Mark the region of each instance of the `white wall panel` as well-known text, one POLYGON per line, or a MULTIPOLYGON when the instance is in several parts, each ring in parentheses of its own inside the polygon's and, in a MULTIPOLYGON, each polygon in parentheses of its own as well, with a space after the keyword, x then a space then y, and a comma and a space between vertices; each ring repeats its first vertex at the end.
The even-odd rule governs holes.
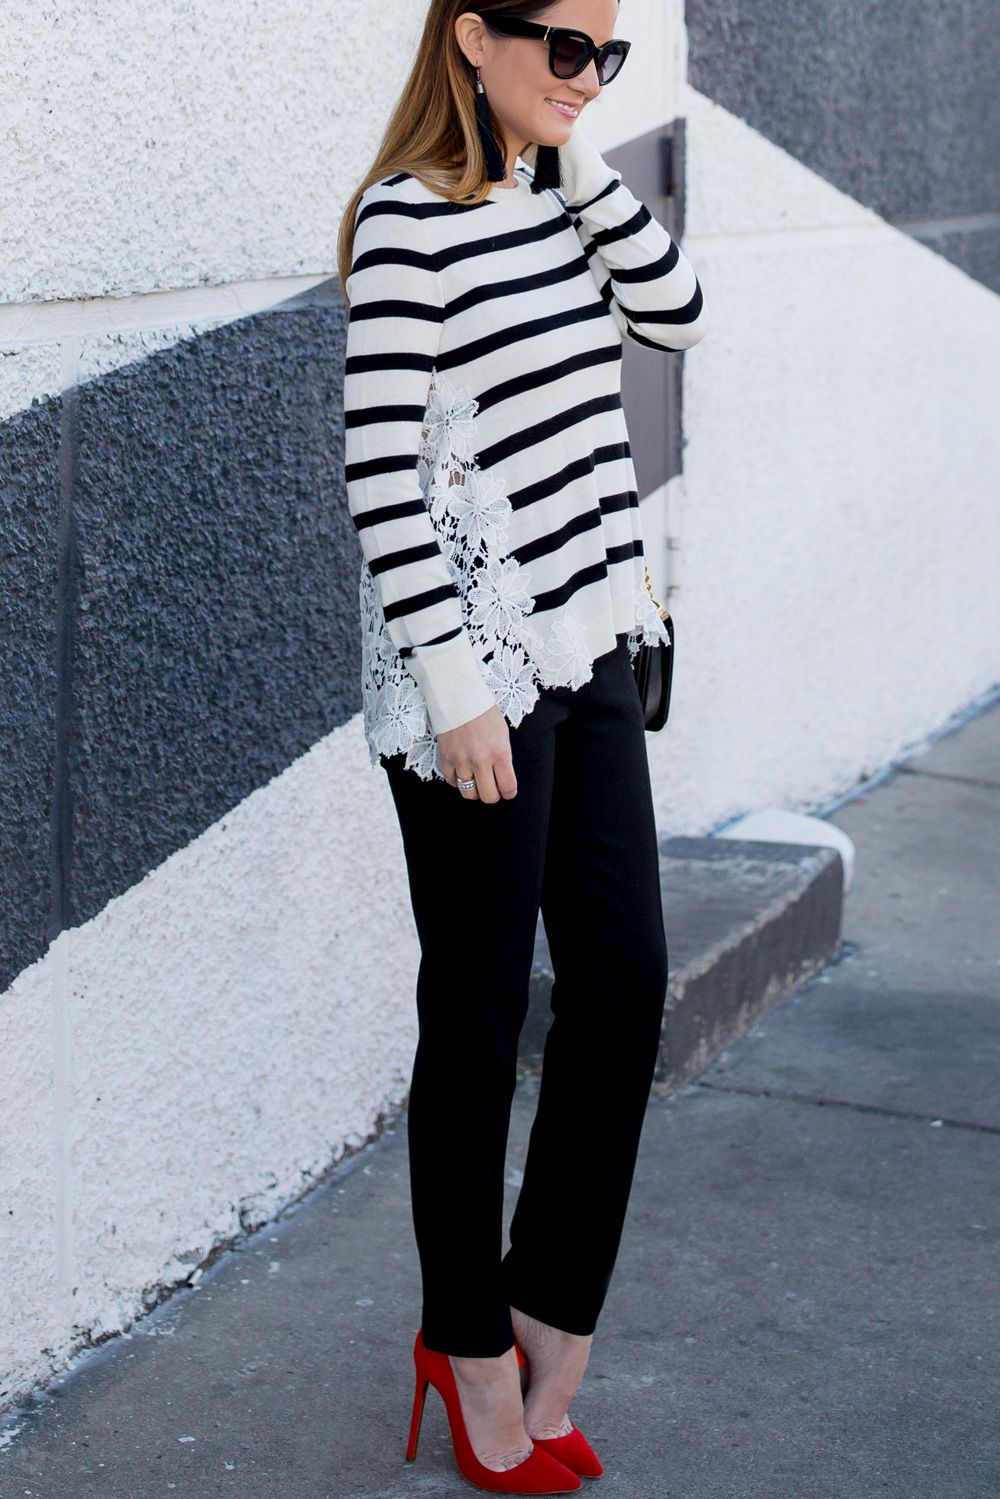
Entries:
POLYGON ((0 340, 0 421, 5 421, 33 403, 58 394, 63 386, 62 352, 59 342, 51 340, 29 344, 0 340))
POLYGON ((712 323, 705 341, 685 358, 685 453, 677 625, 676 708, 669 728, 651 747, 661 819, 670 831, 704 829, 733 814, 776 802, 795 808, 820 804, 882 765, 1000 678, 1000 590, 995 586, 1000 543, 1000 298, 842 194, 744 124, 692 91, 689 95, 689 192, 687 249, 703 281, 712 323))
POLYGON ((686 71, 686 36, 683 23, 683 0, 622 0, 615 34, 633 42, 624 71, 585 111, 585 133, 601 151, 607 151, 649 132, 675 118, 679 112, 686 71))
POLYGON ((339 212, 368 161, 395 94, 423 9, 415 0, 386 0, 378 6, 331 0, 305 6, 286 0, 252 0, 236 9, 220 0, 170 0, 144 7, 116 0, 95 7, 78 0, 16 0, 3 17, 6 65, 0 73, 0 135, 5 139, 5 190, 0 201, 0 302, 113 295, 334 269, 339 212))
POLYGON ((0 1365, 9 1391, 49 1373, 75 1346, 128 1325, 150 1295, 186 1276, 214 1245, 273 1214, 373 1131, 379 1115, 397 1108, 406 1091, 415 1037, 416 946, 396 821, 383 772, 370 768, 358 717, 336 731, 83 926, 63 934, 42 960, 23 972, 0 1000, 0 1094, 5 1100, 4 1212, 0 1216, 0 1284, 15 1291, 12 1309, 0 1322, 0 1365))
POLYGON ((0 999, 0 1097, 3 1101, 3 1127, 0 1133, 0 1305, 0 1408, 7 1396, 53 1368, 53 1352, 64 1336, 66 1308, 59 1277, 60 1199, 57 1189, 57 1160, 63 1147, 55 1107, 53 986, 56 961, 22 975, 13 989, 0 999))
MULTIPOLYGON (((287 0, 254 0, 236 13, 221 0, 174 0, 141 9, 117 0, 95 8, 75 0, 17 0, 5 20, 5 51, 12 64, 0 76, 0 130, 6 138, 6 190, 0 203, 0 303, 121 295, 266 277, 332 273, 340 211, 369 162, 408 68, 426 8, 423 0, 385 0, 377 7, 335 0, 304 7, 287 0)), ((676 114, 684 66, 681 0, 624 0, 618 31, 634 40, 627 71, 590 110, 587 127, 603 150, 654 128, 676 114)))
MULTIPOLYGON (((761 805, 815 806, 876 768, 1000 677, 1000 504, 1000 299, 833 188, 723 110, 685 89, 680 0, 623 0, 619 30, 635 40, 627 71, 586 116, 585 131, 605 151, 684 113, 689 116, 688 250, 704 282, 712 327, 685 361, 685 475, 645 502, 654 583, 674 584, 679 653, 671 725, 648 743, 663 829, 694 832, 761 805)), ((0 1093, 10 1107, 2 1181, 12 1211, 0 1214, 0 1285, 14 1288, 0 1331, 0 1392, 29 1385, 87 1339, 126 1325, 158 1288, 178 1280, 219 1241, 278 1209, 401 1101, 414 1042, 415 942, 396 822, 382 774, 369 769, 358 718, 338 730, 24 972, 0 1001, 0 1093)), ((0 206, 0 418, 58 391, 79 345, 84 379, 302 289, 284 278, 330 275, 341 208, 369 162, 410 60, 425 3, 252 0, 236 14, 220 0, 170 0, 152 7, 17 0, 7 17, 0 108, 8 189, 0 206)))

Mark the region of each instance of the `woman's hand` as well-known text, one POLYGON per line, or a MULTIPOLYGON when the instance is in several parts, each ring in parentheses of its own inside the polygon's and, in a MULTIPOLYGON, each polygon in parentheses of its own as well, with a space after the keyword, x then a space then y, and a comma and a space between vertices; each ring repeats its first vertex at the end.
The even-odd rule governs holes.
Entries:
POLYGON ((468 800, 480 799, 484 802, 491 803, 515 797, 517 785, 513 769, 508 726, 498 707, 494 706, 470 721, 437 736, 437 743, 444 779, 454 787, 458 781, 476 780, 476 789, 460 792, 468 800))

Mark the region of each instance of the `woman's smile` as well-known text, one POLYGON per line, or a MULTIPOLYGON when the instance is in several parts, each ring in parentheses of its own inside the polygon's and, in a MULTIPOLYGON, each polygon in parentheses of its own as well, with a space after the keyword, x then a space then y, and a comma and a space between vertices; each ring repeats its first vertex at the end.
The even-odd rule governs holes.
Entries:
POLYGON ((546 102, 558 111, 565 118, 575 120, 581 111, 582 105, 552 98, 546 98, 546 102))

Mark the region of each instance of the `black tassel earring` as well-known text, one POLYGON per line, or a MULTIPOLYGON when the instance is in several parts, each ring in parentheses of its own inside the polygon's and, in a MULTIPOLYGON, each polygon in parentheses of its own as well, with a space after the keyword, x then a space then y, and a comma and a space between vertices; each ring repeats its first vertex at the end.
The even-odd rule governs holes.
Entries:
POLYGON ((492 181, 503 181, 506 177, 506 164, 493 131, 490 107, 478 70, 476 74, 475 101, 475 110, 478 129, 486 166, 488 179, 492 181))
POLYGON ((550 188, 557 189, 561 186, 561 174, 559 164, 558 147, 539 145, 536 151, 535 169, 531 189, 534 194, 550 188))

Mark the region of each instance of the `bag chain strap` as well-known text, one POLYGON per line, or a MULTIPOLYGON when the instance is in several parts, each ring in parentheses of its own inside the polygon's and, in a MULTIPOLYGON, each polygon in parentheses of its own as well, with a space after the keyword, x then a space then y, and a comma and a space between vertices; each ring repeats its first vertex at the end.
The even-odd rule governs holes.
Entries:
POLYGON ((669 611, 664 607, 660 605, 653 594, 651 582, 648 570, 648 566, 644 566, 646 586, 651 599, 662 621, 668 621, 671 617, 669 611))

